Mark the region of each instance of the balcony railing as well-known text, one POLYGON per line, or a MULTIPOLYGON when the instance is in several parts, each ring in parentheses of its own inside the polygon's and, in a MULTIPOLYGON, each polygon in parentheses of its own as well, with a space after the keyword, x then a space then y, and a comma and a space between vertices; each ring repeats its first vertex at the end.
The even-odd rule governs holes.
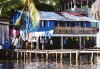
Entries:
POLYGON ((55 27, 55 31, 54 34, 96 34, 96 28, 93 27, 89 28, 77 27, 55 27))

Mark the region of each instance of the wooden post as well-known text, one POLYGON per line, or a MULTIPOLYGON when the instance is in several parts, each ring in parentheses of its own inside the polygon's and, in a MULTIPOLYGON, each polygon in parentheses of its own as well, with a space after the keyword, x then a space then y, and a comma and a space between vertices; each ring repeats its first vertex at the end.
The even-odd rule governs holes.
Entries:
POLYGON ((70 60, 71 62, 72 54, 72 50, 70 50, 70 60))
POLYGON ((81 9, 82 7, 82 0, 81 1, 81 9))
POLYGON ((24 61, 25 59, 25 51, 24 53, 24 61))
POLYGON ((66 3, 64 3, 64 10, 66 10, 66 3))
POLYGON ((56 54, 56 69, 57 67, 57 52, 56 54))
POLYGON ((62 62, 63 55, 61 52, 60 59, 62 62))
POLYGON ((8 55, 8 51, 6 49, 6 58, 8 55))
POLYGON ((44 50, 44 42, 42 45, 42 50, 44 50))
POLYGON ((26 56, 25 55, 27 61, 27 52, 25 52, 26 56))
POLYGON ((79 58, 78 60, 79 56, 79 52, 80 51, 76 50, 76 65, 78 65, 78 62, 79 58))
POLYGON ((46 51, 46 60, 48 60, 48 51, 46 51))
POLYGON ((39 38, 38 40, 39 37, 37 35, 36 40, 36 49, 39 49, 39 38))
POLYGON ((17 53, 17 60, 18 58, 18 51, 17 53))
POLYGON ((82 45, 81 42, 81 35, 79 38, 79 42, 80 50, 82 45))
POLYGON ((93 51, 91 54, 91 65, 93 62, 93 51))
POLYGON ((21 59, 22 57, 22 51, 21 53, 21 59))
POLYGON ((56 63, 57 61, 57 52, 56 54, 56 63))
POLYGON ((31 51, 30 53, 30 60, 31 58, 31 51))
POLYGON ((72 50, 70 50, 70 66, 72 66, 72 50))
POLYGON ((33 48, 33 43, 31 39, 31 51, 33 48))
POLYGON ((69 10, 69 5, 70 3, 68 1, 68 8, 69 10))
POLYGON ((61 36, 61 48, 63 51, 63 36, 61 36))
POLYGON ((71 2, 71 9, 72 7, 72 0, 71 2))
POLYGON ((42 61, 44 61, 43 54, 44 53, 40 53, 42 54, 42 61))
POLYGON ((12 51, 12 59, 13 57, 13 49, 12 51))
POLYGON ((84 38, 84 47, 85 45, 85 36, 84 38))
POLYGON ((35 53, 35 58, 37 61, 37 53, 35 53))

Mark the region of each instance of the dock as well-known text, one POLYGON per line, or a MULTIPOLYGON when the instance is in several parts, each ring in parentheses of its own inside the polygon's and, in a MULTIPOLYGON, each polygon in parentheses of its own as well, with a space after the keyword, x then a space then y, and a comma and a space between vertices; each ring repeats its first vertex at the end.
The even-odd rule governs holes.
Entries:
MULTIPOLYGON (((14 50, 10 49, 12 50, 8 49, 10 50, 2 50, 3 52, 2 51, 3 55, 2 58, 9 58, 9 56, 12 60, 14 58, 18 60, 21 59, 28 60, 26 59, 31 59, 39 57, 41 57, 46 60, 48 60, 50 55, 51 55, 55 56, 52 58, 55 58, 57 61, 58 57, 59 57, 61 61, 66 53, 67 55, 66 59, 68 57, 69 57, 69 61, 72 61, 73 55, 74 53, 74 56, 76 63, 78 62, 80 58, 79 59, 81 53, 82 54, 90 54, 87 56, 91 57, 89 58, 92 64, 93 60, 95 54, 99 54, 100 53, 100 49, 66 49, 60 50, 62 49, 52 50, 38 50, 34 49, 36 50, 24 49, 12 49, 14 50)), ((1 53, 1 49, 0 51, 1 53)))

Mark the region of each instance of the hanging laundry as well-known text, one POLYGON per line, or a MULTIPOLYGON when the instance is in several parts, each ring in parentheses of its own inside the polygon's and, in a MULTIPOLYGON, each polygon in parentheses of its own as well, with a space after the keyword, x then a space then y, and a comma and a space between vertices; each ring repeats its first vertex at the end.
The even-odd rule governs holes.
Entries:
POLYGON ((53 45, 53 40, 50 40, 50 45, 53 45))

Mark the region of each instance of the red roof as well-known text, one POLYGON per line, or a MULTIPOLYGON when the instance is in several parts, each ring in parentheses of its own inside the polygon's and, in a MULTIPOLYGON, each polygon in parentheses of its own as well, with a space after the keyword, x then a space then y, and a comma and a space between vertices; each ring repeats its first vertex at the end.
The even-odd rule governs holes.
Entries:
POLYGON ((71 15, 78 16, 83 16, 81 14, 74 12, 65 12, 71 15))
POLYGON ((81 14, 74 12, 58 12, 59 15, 60 13, 60 15, 64 13, 65 13, 76 16, 83 16, 81 14))

